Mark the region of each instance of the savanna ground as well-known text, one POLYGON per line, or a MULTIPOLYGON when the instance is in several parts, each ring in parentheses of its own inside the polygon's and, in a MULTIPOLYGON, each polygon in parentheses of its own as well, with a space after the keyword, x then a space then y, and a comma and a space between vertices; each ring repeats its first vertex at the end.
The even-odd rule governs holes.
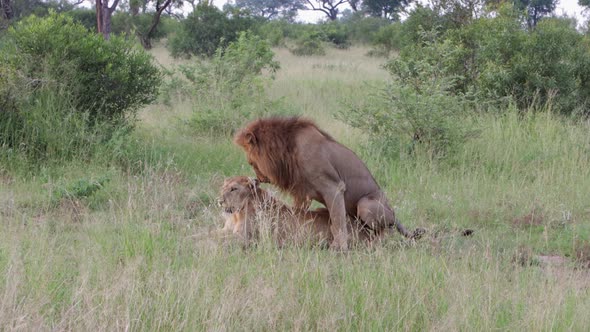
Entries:
MULTIPOLYGON (((365 85, 385 80, 389 75, 379 67, 382 60, 365 57, 366 49, 354 48, 345 51, 331 50, 326 57, 295 57, 285 50, 275 50, 282 67, 267 92, 273 98, 282 98, 358 153, 368 165, 392 201, 401 220, 410 228, 425 227, 428 236, 413 244, 394 234, 375 248, 358 248, 342 254, 319 248, 277 248, 267 241, 245 251, 230 240, 214 239, 209 233, 223 225, 215 200, 224 176, 253 174, 241 151, 231 143, 231 138, 198 134, 182 125, 193 111, 190 102, 151 106, 140 113, 140 122, 132 137, 136 147, 125 165, 106 165, 98 161, 48 165, 32 171, 0 168, 0 330, 15 330, 444 330, 589 330, 590 321, 590 123, 567 121, 548 113, 521 116, 512 112, 502 115, 483 114, 464 120, 481 130, 452 161, 438 162, 421 156, 392 163, 367 146, 365 136, 333 118, 348 100, 362 97, 365 85), (88 198, 57 200, 56 194, 83 181, 109 180, 88 198), (474 229, 472 237, 461 236, 462 229, 474 229)), ((156 48, 154 54, 164 66, 172 63, 165 50, 156 48)))

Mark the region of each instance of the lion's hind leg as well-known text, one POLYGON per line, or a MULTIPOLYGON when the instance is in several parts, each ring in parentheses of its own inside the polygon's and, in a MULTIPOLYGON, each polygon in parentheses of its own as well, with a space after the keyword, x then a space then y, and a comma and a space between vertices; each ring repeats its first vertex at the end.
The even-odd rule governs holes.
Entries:
POLYGON ((389 206, 386 202, 382 202, 382 200, 372 198, 367 196, 360 199, 357 205, 357 216, 367 227, 371 229, 377 234, 383 234, 390 225, 395 225, 396 229, 406 238, 411 238, 412 234, 406 230, 404 226, 396 219, 394 211, 389 206))

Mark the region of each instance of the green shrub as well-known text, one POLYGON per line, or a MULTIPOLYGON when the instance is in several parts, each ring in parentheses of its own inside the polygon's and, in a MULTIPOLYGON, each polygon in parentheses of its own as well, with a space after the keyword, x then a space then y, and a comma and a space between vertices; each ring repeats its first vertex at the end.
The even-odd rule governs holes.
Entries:
POLYGON ((226 13, 221 11, 213 5, 203 4, 199 4, 193 12, 182 22, 181 29, 173 36, 169 42, 169 49, 174 57, 197 55, 212 56, 218 48, 223 47, 236 39, 241 31, 246 31, 253 27, 255 22, 253 18, 238 10, 232 9, 232 13, 226 13))
POLYGON ((321 34, 317 32, 309 32, 311 33, 306 33, 296 40, 295 47, 289 50, 294 54, 299 56, 326 55, 325 49, 322 42, 321 34))
MULTIPOLYGON (((458 94, 471 93, 483 104, 505 107, 510 102, 515 102, 520 109, 542 109, 549 101, 561 112, 567 114, 586 112, 590 101, 590 86, 587 79, 590 75, 590 48, 583 35, 576 31, 570 20, 553 18, 541 20, 534 31, 527 31, 523 26, 520 15, 509 7, 502 7, 496 16, 479 18, 464 26, 443 29, 436 27, 431 30, 421 30, 418 34, 419 41, 404 48, 400 51, 400 58, 409 64, 424 62, 432 64, 440 64, 441 74, 457 80, 450 92, 458 94), (433 42, 440 47, 431 47, 433 42)), ((409 71, 407 81, 422 80, 420 71, 409 71)))
POLYGON ((372 17, 366 17, 360 13, 355 13, 349 18, 343 21, 347 28, 348 35, 348 39, 354 42, 358 42, 364 44, 372 43, 374 39, 375 35, 382 27, 390 25, 391 21, 382 18, 372 17))
POLYGON ((179 71, 185 83, 176 79, 171 82, 169 93, 182 89, 183 94, 195 101, 195 113, 189 123, 190 128, 200 133, 204 132, 213 135, 228 135, 248 120, 270 113, 276 114, 282 110, 281 102, 271 101, 266 97, 265 87, 269 79, 263 74, 267 73, 271 75, 279 69, 279 63, 273 60, 274 55, 267 41, 251 33, 242 32, 236 41, 231 43, 225 48, 220 48, 209 61, 196 61, 192 64, 180 66, 179 71))
POLYGON ((29 17, 11 28, 7 36, 9 43, 2 53, 5 63, 32 82, 42 84, 47 81, 55 81, 66 87, 72 94, 74 108, 88 113, 92 119, 104 118, 110 120, 118 120, 154 100, 156 96, 160 75, 158 70, 152 62, 151 56, 140 49, 136 48, 132 42, 116 36, 109 41, 105 41, 100 35, 90 32, 67 16, 53 13, 46 18, 29 17))
POLYGON ((396 51, 401 49, 404 45, 403 38, 403 27, 402 23, 396 22, 380 28, 374 35, 372 42, 375 49, 371 50, 371 54, 388 56, 392 51, 396 51))
POLYGON ((320 30, 324 40, 333 44, 337 48, 341 49, 345 49, 349 48, 351 44, 348 33, 347 26, 341 23, 337 22, 331 22, 320 25, 320 30))
POLYGON ((259 35, 268 40, 271 46, 276 47, 281 46, 285 46, 285 39, 289 36, 292 24, 286 21, 282 20, 271 20, 259 26, 258 31, 259 35))
MULTIPOLYGON (((361 129, 369 134, 370 142, 385 154, 393 157, 418 151, 426 152, 430 158, 440 159, 450 156, 475 132, 471 129, 466 128, 463 121, 469 110, 469 102, 463 95, 454 93, 456 79, 443 74, 443 63, 429 63, 425 61, 406 62, 402 59, 395 59, 388 63, 387 67, 394 81, 384 88, 379 89, 366 100, 355 106, 338 114, 339 118, 353 127, 361 129)), ((440 45, 431 45, 430 48, 440 48, 440 45)), ((446 53, 454 51, 446 49, 446 53)))
POLYGON ((64 12, 64 14, 73 17, 74 21, 78 22, 88 29, 92 31, 96 31, 96 11, 93 9, 75 9, 70 11, 64 12))
POLYGON ((76 200, 87 199, 95 195, 99 190, 104 188, 104 187, 111 179, 107 176, 103 176, 95 180, 80 179, 66 186, 58 187, 53 193, 51 201, 54 206, 57 205, 64 200, 76 200))
POLYGON ((0 103, 2 110, 0 117, 0 146, 25 151, 27 155, 37 160, 51 157, 70 158, 79 153, 90 151, 93 144, 104 142, 121 126, 125 126, 138 108, 154 100, 156 96, 160 77, 159 70, 152 64, 151 57, 142 50, 134 47, 133 43, 115 36, 106 42, 101 36, 89 31, 66 15, 52 13, 46 18, 30 17, 20 22, 8 32, 4 46, 0 52, 3 65, 0 77, 0 103))
POLYGON ((479 56, 478 67, 472 75, 478 75, 474 84, 490 99, 507 96, 512 97, 520 108, 534 107, 539 108, 551 100, 555 107, 562 112, 568 114, 587 110, 590 101, 589 97, 590 87, 586 79, 590 74, 590 49, 583 40, 583 36, 575 30, 570 21, 561 19, 542 19, 531 33, 521 32, 515 35, 521 38, 510 38, 508 43, 497 36, 490 36, 488 31, 492 29, 491 22, 481 22, 483 26, 473 26, 476 31, 476 38, 484 33, 486 43, 479 44, 475 51, 479 56))

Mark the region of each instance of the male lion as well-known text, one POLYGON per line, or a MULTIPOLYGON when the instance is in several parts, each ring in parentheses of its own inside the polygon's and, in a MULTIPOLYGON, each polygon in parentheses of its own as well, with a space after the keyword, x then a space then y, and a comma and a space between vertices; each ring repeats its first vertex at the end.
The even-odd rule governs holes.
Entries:
POLYGON ((384 194, 363 162, 349 149, 335 141, 331 136, 317 127, 312 121, 297 117, 282 118, 272 117, 254 121, 248 124, 235 135, 234 142, 244 149, 248 160, 260 181, 273 184, 292 195, 297 208, 308 209, 311 200, 315 200, 325 205, 329 211, 331 221, 330 228, 333 237, 332 248, 342 250, 347 249, 348 245, 347 216, 360 219, 369 228, 377 234, 381 233, 389 226, 395 226, 400 233, 408 238, 418 238, 424 231, 418 228, 413 234, 407 231, 397 219, 384 194))
MULTIPOLYGON (((235 176, 225 180, 221 190, 221 195, 218 202, 223 208, 226 221, 222 232, 232 232, 246 244, 257 236, 259 218, 269 218, 277 221, 272 230, 278 243, 282 245, 289 241, 299 245, 309 239, 313 243, 327 243, 332 239, 330 231, 329 212, 325 209, 319 209, 299 214, 291 210, 287 205, 273 197, 270 193, 259 187, 259 180, 242 176, 235 176)), ((367 230, 355 230, 350 223, 348 230, 357 239, 368 242, 371 238, 367 230)))

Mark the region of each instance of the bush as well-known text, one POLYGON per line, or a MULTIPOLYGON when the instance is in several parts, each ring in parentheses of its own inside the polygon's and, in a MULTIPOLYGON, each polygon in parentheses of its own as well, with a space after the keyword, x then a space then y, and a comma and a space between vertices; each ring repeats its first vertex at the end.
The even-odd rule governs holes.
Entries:
POLYGON ((316 32, 310 32, 304 34, 299 38, 295 41, 295 47, 289 50, 294 54, 300 56, 325 55, 325 50, 323 46, 321 37, 320 33, 316 32))
POLYGON ((248 30, 254 26, 255 20, 239 10, 233 9, 231 13, 225 13, 221 11, 213 5, 203 4, 199 4, 196 8, 182 23, 181 29, 173 36, 169 42, 169 49, 174 57, 197 55, 212 56, 218 48, 227 46, 227 44, 237 39, 239 32, 248 30))
MULTIPOLYGON (((411 154, 418 150, 427 152, 430 158, 441 159, 452 155, 474 131, 465 127, 463 119, 468 115, 469 105, 468 99, 461 94, 454 93, 457 80, 442 74, 443 63, 434 64, 423 61, 406 62, 402 59, 394 59, 386 65, 394 81, 387 87, 380 89, 362 104, 340 113, 338 117, 353 127, 361 129, 369 134, 370 142, 388 156, 394 156, 402 154, 411 154), (420 79, 413 79, 417 75, 420 79)), ((433 44, 428 47, 437 49, 442 46, 433 44)))
POLYGON ((383 18, 371 17, 365 17, 362 13, 356 12, 349 18, 343 21, 347 28, 348 34, 348 39, 352 41, 361 43, 365 44, 372 43, 374 39, 374 35, 383 27, 391 24, 391 21, 383 18))
POLYGON ((259 35, 265 38, 269 42, 271 46, 276 47, 281 46, 285 46, 285 38, 289 37, 291 28, 293 24, 283 20, 271 20, 259 26, 258 31, 259 35))
POLYGON ((70 11, 64 12, 64 14, 73 17, 74 21, 78 22, 91 31, 96 31, 96 11, 92 9, 75 9, 70 11))
POLYGON ((185 80, 184 84, 176 80, 172 81, 171 90, 182 88, 184 95, 195 100, 195 113, 189 123, 190 128, 200 133, 205 132, 212 135, 229 135, 246 121, 271 113, 275 114, 281 111, 280 103, 267 99, 265 92, 265 84, 269 81, 262 74, 267 71, 271 75, 279 69, 279 63, 273 60, 274 55, 267 41, 251 33, 242 32, 236 41, 231 43, 225 48, 218 49, 211 61, 198 61, 192 64, 181 66, 179 70, 185 80))
POLYGON ((341 49, 345 49, 349 48, 351 44, 348 33, 347 26, 341 23, 337 22, 331 22, 320 25, 320 30, 324 40, 333 44, 337 48, 341 49))
POLYGON ((46 18, 30 17, 20 22, 8 32, 4 46, 0 52, 3 68, 0 77, 0 103, 2 110, 0 117, 0 145, 11 148, 23 148, 32 153, 37 159, 49 156, 56 151, 70 149, 74 152, 87 147, 94 138, 105 142, 114 131, 113 126, 125 125, 137 109, 156 98, 160 76, 159 71, 152 63, 150 56, 130 42, 115 36, 106 42, 101 36, 89 31, 66 15, 52 13, 46 18), (56 136, 60 140, 52 141, 56 136))
MULTIPOLYGON (((503 7, 495 17, 486 17, 475 19, 472 23, 456 28, 424 30, 418 33, 419 41, 402 49, 399 57, 408 64, 424 62, 432 64, 441 63, 441 74, 453 78, 456 82, 450 92, 457 94, 469 93, 475 96, 481 103, 504 107, 510 102, 514 101, 520 109, 540 109, 550 101, 564 114, 586 112, 590 101, 590 86, 587 79, 590 75, 590 48, 583 35, 577 32, 570 20, 550 18, 541 20, 534 31, 525 31, 520 15, 509 7, 503 7), (432 41, 441 47, 431 48, 432 41)), ((421 80, 421 72, 410 72, 407 81, 421 80)))
POLYGON ((396 50, 400 50, 404 45, 403 38, 403 27, 402 23, 396 22, 380 28, 374 35, 372 42, 375 48, 375 49, 371 51, 372 54, 388 56, 392 51, 396 50))

